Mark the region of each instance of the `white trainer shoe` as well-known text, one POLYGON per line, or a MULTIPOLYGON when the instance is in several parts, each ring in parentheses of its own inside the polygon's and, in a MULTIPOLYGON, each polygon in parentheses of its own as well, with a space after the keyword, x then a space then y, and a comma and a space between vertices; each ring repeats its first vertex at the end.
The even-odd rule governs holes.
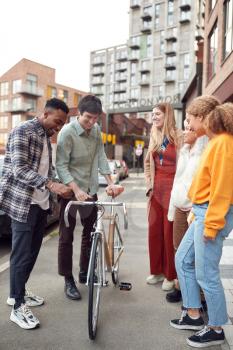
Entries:
MULTIPOLYGON (((40 306, 44 304, 44 298, 38 296, 33 294, 33 293, 27 290, 25 292, 25 297, 24 295, 25 302, 28 307, 33 307, 40 306)), ((8 297, 7 302, 8 305, 10 306, 14 306, 15 302, 15 299, 13 298, 8 297)))
POLYGON ((21 306, 20 307, 16 309, 12 308, 12 311, 10 316, 10 320, 15 323, 20 327, 24 329, 32 329, 37 328, 40 324, 39 320, 36 318, 26 304, 21 304, 21 306))
POLYGON ((149 276, 148 276, 146 280, 147 284, 152 285, 157 284, 157 283, 162 281, 164 280, 164 276, 162 275, 151 275, 149 276))
POLYGON ((174 280, 170 281, 169 281, 165 278, 162 285, 162 290, 165 291, 169 291, 173 289, 175 285, 175 281, 174 280))

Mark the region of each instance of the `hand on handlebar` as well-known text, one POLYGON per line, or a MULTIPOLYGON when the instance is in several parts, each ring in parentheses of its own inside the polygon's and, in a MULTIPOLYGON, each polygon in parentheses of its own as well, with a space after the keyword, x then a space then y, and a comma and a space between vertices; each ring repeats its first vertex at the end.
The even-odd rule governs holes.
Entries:
POLYGON ((114 198, 121 194, 124 190, 124 187, 120 185, 109 185, 108 187, 107 185, 106 191, 107 195, 112 197, 114 198))
POLYGON ((93 197, 91 196, 85 192, 81 190, 77 190, 76 192, 75 190, 75 196, 78 201, 84 201, 88 199, 90 199, 93 197))

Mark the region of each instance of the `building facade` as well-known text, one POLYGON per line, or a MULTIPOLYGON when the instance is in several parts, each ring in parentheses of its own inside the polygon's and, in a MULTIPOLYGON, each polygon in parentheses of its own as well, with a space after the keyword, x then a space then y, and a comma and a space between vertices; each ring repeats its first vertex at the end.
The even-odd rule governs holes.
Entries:
MULTIPOLYGON (((98 69, 98 74, 102 74, 101 82, 102 87, 99 91, 106 110, 117 110, 124 109, 126 112, 132 110, 140 117, 146 118, 149 122, 151 106, 160 101, 173 102, 180 125, 181 110, 180 95, 183 91, 195 68, 196 59, 195 52, 195 38, 198 34, 197 18, 200 13, 199 2, 195 0, 131 0, 129 16, 129 38, 127 44, 122 46, 124 61, 119 62, 120 56, 116 54, 108 57, 107 52, 113 48, 91 52, 90 84, 91 90, 94 94, 96 90, 94 82, 98 82, 93 71, 97 71, 96 64, 101 61, 101 55, 107 57, 107 64, 102 63, 102 67, 98 69), (136 113, 137 110, 142 112, 136 113)), ((119 50, 118 46, 115 51, 119 50)))
POLYGON ((204 59, 203 82, 203 94, 212 94, 218 97, 223 102, 229 101, 233 103, 233 0, 207 0, 205 8, 205 25, 204 48, 204 59))
POLYGON ((54 97, 60 98, 66 102, 70 108, 78 105, 78 101, 85 93, 81 91, 55 83, 55 69, 26 59, 23 59, 11 68, 4 74, 0 78, 0 152, 4 153, 5 146, 9 131, 23 121, 34 118, 34 117, 42 112, 47 99, 54 97))

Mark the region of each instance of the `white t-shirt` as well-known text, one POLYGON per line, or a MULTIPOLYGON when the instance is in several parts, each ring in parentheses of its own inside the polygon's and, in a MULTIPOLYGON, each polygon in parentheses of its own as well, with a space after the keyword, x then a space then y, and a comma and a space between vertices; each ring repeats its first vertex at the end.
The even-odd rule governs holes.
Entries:
MULTIPOLYGON (((43 210, 45 210, 49 209, 49 190, 46 188, 42 189, 44 190, 39 189, 35 189, 33 193, 32 200, 31 204, 36 204, 40 206, 43 210)), ((43 176, 46 177, 48 176, 49 168, 49 155, 47 141, 46 137, 45 136, 42 154, 39 167, 38 169, 38 173, 43 176)))

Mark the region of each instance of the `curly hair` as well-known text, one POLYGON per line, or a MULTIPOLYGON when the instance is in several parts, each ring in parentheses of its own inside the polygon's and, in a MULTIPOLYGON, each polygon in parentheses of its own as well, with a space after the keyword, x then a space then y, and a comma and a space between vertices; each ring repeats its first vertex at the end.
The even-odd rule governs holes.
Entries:
POLYGON ((208 95, 204 95, 194 99, 188 107, 186 111, 188 113, 196 117, 203 117, 203 119, 205 119, 209 113, 215 109, 215 108, 221 104, 221 103, 216 97, 208 95))
POLYGON ((220 134, 218 133, 226 132, 232 135, 233 135, 233 103, 226 103, 215 107, 215 109, 208 114, 207 119, 207 126, 212 133, 216 134, 220 134))

